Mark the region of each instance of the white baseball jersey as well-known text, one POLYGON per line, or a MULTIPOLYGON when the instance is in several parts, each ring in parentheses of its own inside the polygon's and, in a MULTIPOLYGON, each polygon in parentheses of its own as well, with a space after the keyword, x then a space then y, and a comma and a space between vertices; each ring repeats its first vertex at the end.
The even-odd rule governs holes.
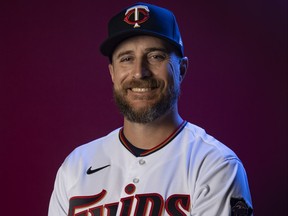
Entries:
POLYGON ((126 216, 131 215, 140 216, 149 215, 154 216, 171 215, 176 216, 185 215, 206 216, 251 215, 252 209, 252 203, 247 178, 243 165, 234 152, 208 134, 201 127, 185 122, 168 138, 157 146, 136 156, 125 137, 121 128, 115 130, 106 136, 76 148, 66 159, 59 169, 56 177, 54 190, 51 197, 48 216, 126 216))

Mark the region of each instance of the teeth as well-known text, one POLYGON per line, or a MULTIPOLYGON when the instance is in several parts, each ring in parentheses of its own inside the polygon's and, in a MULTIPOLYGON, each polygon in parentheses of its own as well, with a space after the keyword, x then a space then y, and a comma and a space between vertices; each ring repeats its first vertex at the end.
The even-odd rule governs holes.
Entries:
POLYGON ((131 90, 134 92, 146 92, 152 89, 150 88, 132 88, 131 90))

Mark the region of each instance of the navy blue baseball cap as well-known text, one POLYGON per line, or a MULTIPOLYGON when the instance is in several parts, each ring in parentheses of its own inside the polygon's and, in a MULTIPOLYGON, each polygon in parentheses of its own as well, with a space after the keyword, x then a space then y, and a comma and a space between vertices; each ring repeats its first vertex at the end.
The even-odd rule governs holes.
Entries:
POLYGON ((111 57, 115 48, 116 48, 118 44, 128 38, 139 35, 148 35, 157 37, 166 41, 173 45, 179 52, 184 57, 184 49, 178 25, 176 19, 174 15, 170 10, 157 6, 141 2, 126 8, 116 15, 109 20, 108 27, 108 38, 101 44, 100 49, 101 53, 105 56, 111 57))

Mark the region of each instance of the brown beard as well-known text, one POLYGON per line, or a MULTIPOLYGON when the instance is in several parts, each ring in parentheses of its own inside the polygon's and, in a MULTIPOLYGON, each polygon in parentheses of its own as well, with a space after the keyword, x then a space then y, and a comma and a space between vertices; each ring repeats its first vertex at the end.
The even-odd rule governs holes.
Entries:
POLYGON ((161 93, 157 102, 153 104, 137 110, 135 110, 127 100, 126 97, 128 88, 136 87, 141 88, 155 88, 160 86, 161 82, 152 78, 142 80, 135 80, 123 85, 123 89, 119 90, 113 89, 114 97, 115 102, 118 107, 120 111, 129 121, 143 124, 151 122, 155 120, 169 111, 176 103, 180 94, 180 88, 178 85, 177 87, 171 84, 165 93, 161 93))

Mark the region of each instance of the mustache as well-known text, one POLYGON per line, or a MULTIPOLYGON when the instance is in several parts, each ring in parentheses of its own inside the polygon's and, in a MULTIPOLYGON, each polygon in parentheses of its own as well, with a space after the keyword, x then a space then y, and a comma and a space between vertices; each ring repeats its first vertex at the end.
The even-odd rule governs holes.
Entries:
POLYGON ((135 80, 127 81, 127 82, 123 84, 123 88, 125 89, 138 88, 158 88, 161 84, 162 82, 154 78, 146 78, 148 79, 135 80))

